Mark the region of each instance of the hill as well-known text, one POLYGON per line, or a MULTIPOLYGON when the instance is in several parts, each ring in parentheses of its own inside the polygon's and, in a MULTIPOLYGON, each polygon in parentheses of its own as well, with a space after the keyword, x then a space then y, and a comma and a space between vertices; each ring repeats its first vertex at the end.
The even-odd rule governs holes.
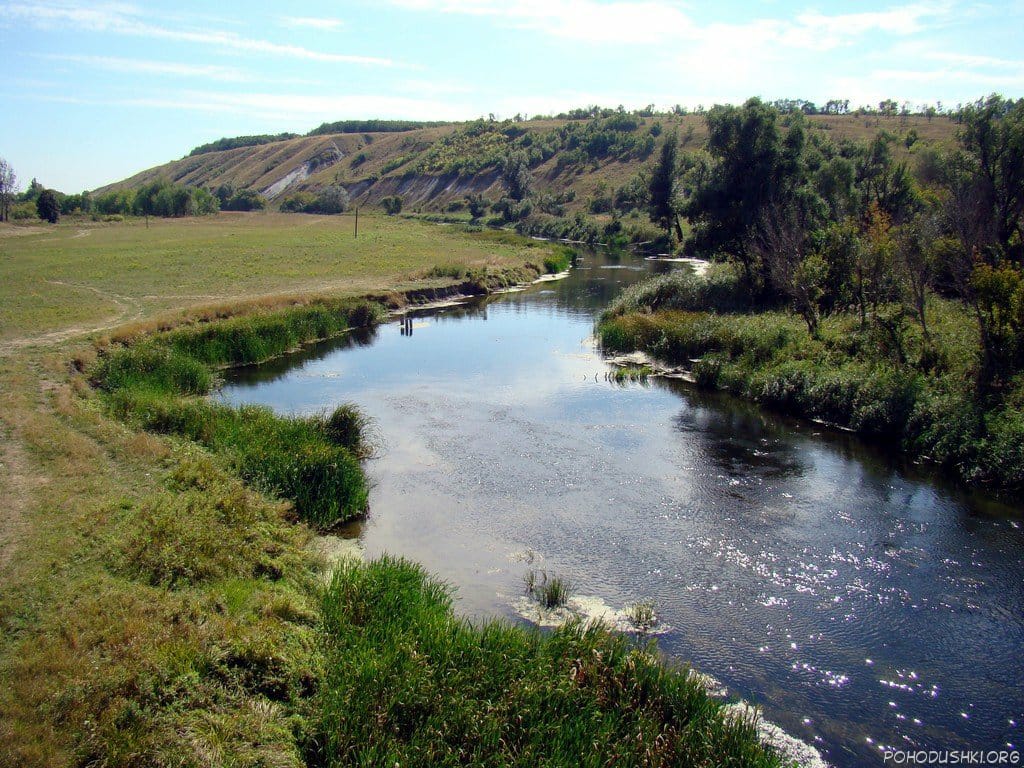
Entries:
MULTIPOLYGON (((522 153, 529 164, 535 192, 549 198, 538 203, 564 213, 601 208, 600 200, 623 188, 652 161, 666 136, 677 133, 683 151, 701 149, 707 134, 704 116, 699 114, 646 116, 610 110, 590 110, 578 119, 537 119, 525 121, 477 121, 453 124, 423 124, 376 121, 329 123, 300 138, 290 134, 222 139, 199 148, 181 159, 150 169, 103 188, 98 193, 137 188, 158 178, 213 189, 223 185, 258 192, 274 203, 295 192, 314 192, 332 185, 344 185, 356 205, 375 206, 388 196, 401 195, 406 208, 430 212, 459 206, 467 194, 480 194, 494 201, 502 196, 501 165, 510 152, 522 153)), ((856 115, 808 115, 805 125, 835 141, 866 141, 884 130, 895 137, 898 151, 910 155, 916 147, 953 142, 956 124, 948 117, 856 115)))

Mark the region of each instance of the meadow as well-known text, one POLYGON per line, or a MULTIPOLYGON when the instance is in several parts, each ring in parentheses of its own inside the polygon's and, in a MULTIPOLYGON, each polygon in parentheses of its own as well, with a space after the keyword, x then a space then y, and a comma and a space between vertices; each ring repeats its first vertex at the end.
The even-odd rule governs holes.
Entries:
POLYGON ((467 270, 500 269, 542 259, 529 241, 481 239, 426 223, 413 223, 389 217, 360 215, 358 239, 354 235, 354 217, 266 213, 223 213, 216 216, 187 219, 131 218, 123 222, 94 222, 86 218, 65 217, 57 227, 38 224, 0 227, 0 343, 58 332, 62 335, 121 325, 187 307, 262 302, 271 304, 285 296, 317 293, 353 296, 423 284, 415 279, 440 262, 458 265, 467 270))

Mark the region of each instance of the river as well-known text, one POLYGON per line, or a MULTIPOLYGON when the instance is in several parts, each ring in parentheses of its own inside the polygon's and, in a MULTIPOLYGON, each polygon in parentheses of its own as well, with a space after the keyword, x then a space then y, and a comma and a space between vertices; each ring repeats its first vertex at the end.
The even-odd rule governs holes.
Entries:
POLYGON ((910 467, 850 436, 780 417, 724 395, 704 393, 674 379, 616 384, 592 336, 594 318, 622 288, 655 272, 684 266, 589 253, 566 279, 454 308, 418 313, 370 332, 332 340, 262 366, 229 371, 221 396, 231 403, 261 403, 287 413, 312 413, 353 401, 376 421, 383 450, 367 466, 373 485, 369 517, 346 531, 372 557, 388 551, 418 561, 458 589, 458 611, 469 617, 503 616, 515 621, 526 572, 534 568, 568 577, 576 594, 599 598, 612 607, 650 599, 668 631, 657 639, 666 655, 714 676, 735 696, 760 705, 768 718, 818 749, 836 767, 882 764, 883 748, 1017 749, 1024 717, 1024 534, 1021 509, 954 489, 920 468, 910 467))

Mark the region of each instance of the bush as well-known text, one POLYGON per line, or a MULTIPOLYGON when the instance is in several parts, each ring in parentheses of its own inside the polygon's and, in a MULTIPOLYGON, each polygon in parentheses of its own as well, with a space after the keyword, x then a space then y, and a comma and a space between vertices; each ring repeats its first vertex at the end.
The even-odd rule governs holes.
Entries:
POLYGON ((403 206, 403 202, 400 196, 395 195, 386 197, 381 200, 381 203, 387 215, 395 215, 401 212, 403 206))
POLYGON ((713 264, 701 275, 687 271, 676 271, 641 282, 627 288, 603 313, 602 318, 610 318, 632 312, 652 312, 663 310, 737 312, 749 307, 749 295, 743 287, 738 274, 731 265, 713 264))
POLYGON ((315 205, 316 198, 312 193, 306 192, 297 192, 283 198, 280 204, 280 210, 283 212, 294 212, 299 213, 306 212, 315 205))
POLYGON ((264 210, 268 203, 267 199, 258 193, 252 190, 243 190, 236 193, 221 204, 222 210, 231 211, 247 211, 264 210))
POLYGON ((550 255, 546 256, 543 261, 544 271, 550 274, 559 274, 567 271, 579 254, 573 249, 556 246, 550 255))
POLYGON ((350 202, 350 198, 347 190, 340 186, 330 186, 315 194, 307 192, 298 192, 288 196, 281 201, 280 208, 281 212, 293 212, 330 215, 342 213, 348 209, 350 202))

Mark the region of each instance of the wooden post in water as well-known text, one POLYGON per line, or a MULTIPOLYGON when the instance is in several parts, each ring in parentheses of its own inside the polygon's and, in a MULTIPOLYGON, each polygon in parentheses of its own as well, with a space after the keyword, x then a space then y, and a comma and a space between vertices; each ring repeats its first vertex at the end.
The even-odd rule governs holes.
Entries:
POLYGON ((358 206, 355 210, 355 238, 358 239, 358 229, 359 211, 358 206))

